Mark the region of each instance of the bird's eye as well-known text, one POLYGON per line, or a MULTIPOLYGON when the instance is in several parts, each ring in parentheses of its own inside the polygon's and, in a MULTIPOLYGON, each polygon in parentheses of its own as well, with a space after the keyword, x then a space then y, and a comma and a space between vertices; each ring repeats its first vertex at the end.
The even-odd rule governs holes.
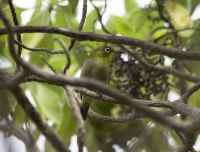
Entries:
POLYGON ((111 50, 109 48, 105 48, 105 52, 108 53, 110 53, 111 50))

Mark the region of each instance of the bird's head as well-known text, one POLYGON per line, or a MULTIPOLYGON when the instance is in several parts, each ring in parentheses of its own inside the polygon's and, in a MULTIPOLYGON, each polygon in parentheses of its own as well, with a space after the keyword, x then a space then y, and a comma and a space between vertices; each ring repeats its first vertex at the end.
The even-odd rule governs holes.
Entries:
POLYGON ((108 46, 100 46, 93 50, 89 57, 90 59, 97 60, 103 63, 104 64, 110 64, 113 59, 115 55, 115 54, 119 53, 123 53, 119 51, 116 51, 112 48, 108 46))

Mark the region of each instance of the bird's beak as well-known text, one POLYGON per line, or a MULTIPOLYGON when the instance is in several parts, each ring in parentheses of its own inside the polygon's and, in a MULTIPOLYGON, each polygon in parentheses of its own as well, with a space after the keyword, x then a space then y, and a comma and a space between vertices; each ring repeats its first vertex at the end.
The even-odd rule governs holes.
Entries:
POLYGON ((119 50, 114 52, 116 54, 120 54, 125 53, 119 50))

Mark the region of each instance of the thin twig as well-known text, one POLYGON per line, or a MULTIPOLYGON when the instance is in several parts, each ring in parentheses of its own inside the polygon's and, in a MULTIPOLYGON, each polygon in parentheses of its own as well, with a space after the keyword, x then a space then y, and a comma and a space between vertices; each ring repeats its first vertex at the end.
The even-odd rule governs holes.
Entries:
MULTIPOLYGON (((83 152, 84 140, 84 136, 85 132, 84 123, 81 115, 79 109, 78 104, 76 102, 75 98, 73 94, 73 89, 71 88, 67 85, 63 85, 62 87, 64 88, 67 94, 69 101, 72 111, 73 114, 75 118, 78 130, 77 136, 78 136, 77 140, 79 149, 79 152, 83 152)), ((45 58, 41 57, 43 60, 54 73, 54 74, 58 74, 57 73, 53 67, 47 62, 45 58)), ((61 45, 64 49, 64 50, 67 49, 64 44, 60 39, 56 38, 55 40, 57 40, 61 45)), ((70 57, 68 53, 68 60, 70 63, 70 57)))
POLYGON ((111 33, 107 30, 102 21, 102 16, 104 13, 106 9, 107 4, 106 6, 107 3, 106 0, 105 1, 105 8, 103 13, 101 14, 98 8, 93 4, 92 0, 90 0, 90 2, 95 9, 97 13, 98 17, 98 19, 104 32, 109 34, 111 33))
MULTIPOLYGON (((17 17, 14 6, 13 5, 12 0, 8 0, 8 2, 11 12, 13 20, 15 26, 19 26, 18 18, 17 17)), ((19 43, 22 43, 21 36, 21 34, 17 33, 16 36, 17 34, 17 39, 19 43)), ((18 55, 21 56, 22 47, 20 46, 18 46, 18 55)))
POLYGON ((5 26, 6 30, 8 34, 8 47, 11 54, 17 65, 20 66, 21 62, 21 60, 19 56, 15 53, 14 43, 13 34, 13 29, 11 23, 10 24, 9 20, 5 14, 0 7, 0 17, 5 26))
POLYGON ((54 66, 51 66, 43 56, 40 56, 40 57, 48 66, 55 74, 57 74, 56 70, 52 67, 54 66))
MULTIPOLYGON (((146 118, 149 117, 142 114, 137 112, 133 112, 130 114, 126 116, 118 118, 110 117, 111 116, 106 116, 99 114, 95 112, 90 108, 88 114, 92 117, 97 119, 100 120, 107 122, 116 123, 123 123, 137 119, 144 118, 146 118)), ((176 114, 177 113, 172 112, 174 111, 168 110, 167 111, 159 112, 161 115, 168 116, 172 116, 176 114)))
POLYGON ((169 24, 169 28, 174 29, 175 29, 172 23, 170 22, 169 18, 165 17, 163 14, 163 8, 164 8, 161 2, 159 1, 161 0, 156 0, 156 1, 158 8, 158 12, 160 16, 161 19, 169 24))
POLYGON ((40 51, 45 52, 51 54, 63 54, 66 52, 62 50, 56 50, 58 51, 51 50, 47 48, 30 48, 22 44, 15 40, 14 39, 14 43, 15 43, 20 46, 24 48, 25 49, 32 51, 39 52, 40 51))
MULTIPOLYGON (((78 32, 82 31, 82 29, 84 25, 86 17, 87 11, 87 0, 83 0, 83 2, 82 15, 81 20, 78 26, 77 31, 80 31, 78 32)), ((68 48, 69 52, 71 50, 76 40, 77 39, 73 38, 71 40, 70 46, 68 48)))
MULTIPOLYGON (((82 15, 81 20, 78 26, 77 31, 80 31, 78 32, 82 31, 82 29, 84 25, 86 17, 87 11, 87 0, 83 0, 83 4, 82 15)), ((65 49, 66 51, 67 58, 69 55, 68 51, 69 53, 70 51, 73 47, 76 41, 76 38, 71 38, 71 41, 69 46, 68 49, 65 49)), ((63 71, 64 75, 69 67, 69 62, 70 64, 69 59, 68 57, 68 62, 65 67, 63 71)))
POLYGON ((53 39, 56 41, 58 41, 61 46, 65 52, 67 60, 67 63, 65 67, 64 66, 63 74, 66 74, 66 70, 70 67, 71 61, 69 52, 69 48, 68 50, 67 48, 62 40, 57 37, 53 39))
POLYGON ((84 140, 85 129, 84 126, 84 122, 82 118, 81 114, 79 110, 79 107, 77 103, 73 93, 73 89, 72 88, 68 86, 64 86, 64 90, 65 89, 69 100, 73 115, 74 115, 76 122, 78 130, 77 139, 78 146, 79 148, 79 152, 83 152, 84 140))
POLYGON ((179 100, 182 102, 183 102, 189 98, 192 94, 198 90, 199 90, 200 86, 200 81, 196 84, 186 92, 181 96, 179 100))
POLYGON ((156 31, 164 29, 168 29, 168 27, 162 27, 164 26, 160 27, 154 29, 146 36, 145 41, 149 41, 150 38, 156 31))

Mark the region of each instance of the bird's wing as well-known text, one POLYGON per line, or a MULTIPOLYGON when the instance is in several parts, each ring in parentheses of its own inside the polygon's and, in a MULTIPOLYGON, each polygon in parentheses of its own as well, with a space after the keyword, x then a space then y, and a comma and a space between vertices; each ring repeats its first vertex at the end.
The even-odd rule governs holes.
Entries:
POLYGON ((93 77, 92 74, 92 70, 95 68, 95 64, 93 60, 89 59, 87 59, 84 64, 82 68, 81 74, 80 77, 85 77, 92 78, 93 77))
MULTIPOLYGON (((89 59, 87 59, 83 65, 80 77, 91 78, 93 77, 93 69, 95 69, 95 64, 93 60, 89 59)), ((84 120, 86 117, 86 115, 89 108, 88 108, 93 99, 92 97, 91 99, 91 97, 80 94, 82 101, 81 108, 81 112, 83 116, 84 120)))
POLYGON ((98 62, 93 61, 95 60, 87 59, 84 64, 82 68, 81 74, 80 78, 81 77, 93 78, 101 81, 107 83, 109 76, 109 67, 104 66, 100 66, 100 64, 98 64, 98 62))

